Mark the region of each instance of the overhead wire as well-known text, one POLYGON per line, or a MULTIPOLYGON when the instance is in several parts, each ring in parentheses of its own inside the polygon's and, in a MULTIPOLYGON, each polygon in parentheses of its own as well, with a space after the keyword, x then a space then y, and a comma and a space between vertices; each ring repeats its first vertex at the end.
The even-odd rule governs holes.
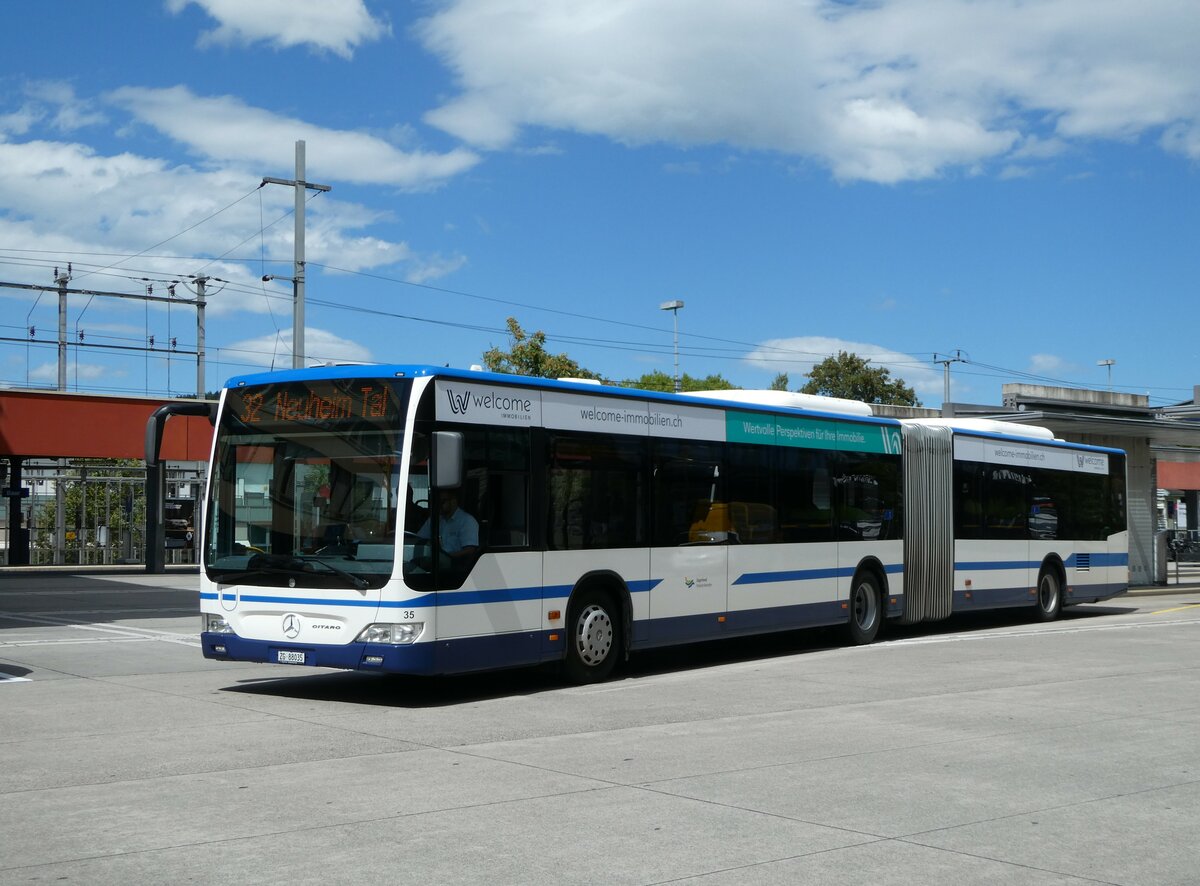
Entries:
MULTIPOLYGON (((128 257, 130 259, 139 257, 191 231, 230 209, 262 188, 261 184, 242 196, 178 232, 128 257)), ((124 261, 118 261, 105 266, 98 270, 107 270, 124 263, 124 261)), ((81 277, 89 275, 85 273, 81 277)))
MULTIPOLYGON (((261 183, 252 190, 173 235, 133 254, 93 252, 79 255, 119 259, 103 265, 75 264, 80 271, 75 278, 97 275, 134 279, 128 275, 140 271, 126 268, 124 273, 109 273, 137 257, 142 257, 236 206, 257 191, 260 196, 260 229, 217 257, 147 256, 159 260, 204 260, 199 272, 219 261, 242 263, 257 261, 265 272, 267 262, 284 263, 284 259, 268 259, 265 254, 265 232, 295 212, 290 208, 268 224, 264 223, 261 183), (260 255, 254 258, 230 257, 231 253, 257 236, 260 240, 260 255)), ((662 334, 660 327, 479 294, 386 275, 311 261, 305 266, 489 303, 662 334)), ((698 342, 711 342, 732 347, 683 346, 679 352, 686 356, 725 360, 745 360, 747 347, 759 353, 757 361, 767 363, 795 363, 828 358, 829 354, 759 342, 749 342, 684 331, 682 337, 698 342)), ((310 298, 305 301, 335 310, 357 311, 406 321, 492 333, 507 333, 506 329, 442 320, 310 298)), ((661 344, 547 333, 545 339, 578 346, 656 354, 672 353, 672 349, 661 344)), ((1077 382, 965 359, 960 374, 1009 377, 1070 387, 1080 386, 1077 382), (987 372, 973 372, 964 366, 974 366, 987 372)), ((60 253, 50 250, 0 248, 0 264, 36 268, 60 267, 65 260, 60 253), (37 259, 40 254, 59 258, 37 259)), ((265 285, 255 289, 230 281, 222 281, 229 290, 262 296, 276 334, 276 352, 283 334, 270 303, 274 299, 287 297, 270 293, 265 285)), ((925 367, 926 360, 892 361, 871 359, 872 364, 888 367, 925 367)), ((1144 391, 1151 390, 1183 392, 1185 388, 1118 386, 1126 390, 1144 391)), ((40 292, 26 319, 26 326, 40 299, 40 292)), ((143 274, 162 274, 160 270, 141 270, 143 274)), ((306 197, 311 201, 320 191, 306 197)))
MULTIPOLYGON (((390 283, 530 310, 535 310, 573 318, 619 325, 660 334, 662 328, 513 300, 480 295, 460 290, 413 281, 388 275, 366 272, 324 263, 308 262, 307 267, 318 267, 344 274, 390 283)), ((787 362, 796 358, 814 357, 821 360, 830 355, 821 352, 807 351, 759 342, 748 342, 684 332, 682 336, 686 339, 708 341, 735 346, 725 350, 742 355, 745 348, 770 351, 781 355, 781 359, 772 361, 764 357, 758 358, 766 362, 787 362)), ((1068 379, 1055 378, 1012 368, 991 366, 966 359, 963 363, 972 363, 1000 374, 1070 386, 1079 384, 1068 379)), ((547 339, 587 345, 602 341, 609 345, 617 344, 620 340, 573 337, 561 334, 547 333, 547 339)), ((284 259, 270 259, 261 254, 253 258, 231 257, 227 253, 218 260, 235 263, 258 262, 264 271, 266 263, 281 264, 291 261, 284 259)), ((872 360, 877 364, 900 367, 924 367, 927 361, 919 359, 908 361, 882 361, 872 360)), ((707 348, 680 352, 698 356, 718 356, 721 348, 707 348)), ((405 314, 391 314, 399 319, 423 322, 429 319, 405 314)), ((639 352, 657 347, 644 343, 633 343, 632 351, 639 352)), ((290 211, 281 215, 270 224, 261 224, 262 229, 267 229, 287 217, 290 211)), ((188 260, 188 256, 155 256, 160 259, 188 260)), ((0 264, 27 264, 31 266, 43 266, 37 264, 12 262, 0 257, 0 264)), ((1147 387, 1125 385, 1126 390, 1144 391, 1147 387)), ((350 309, 346 304, 334 303, 329 306, 336 309, 350 309)), ((244 287, 238 290, 262 295, 262 289, 251 290, 244 287)), ((1182 391, 1186 389, 1181 388, 1156 388, 1160 390, 1182 391)), ((455 325, 444 321, 436 321, 441 325, 455 325)), ((50 267, 50 260, 45 260, 44 266, 50 267)), ((115 274, 111 276, 127 277, 127 274, 115 274)), ((244 245, 250 237, 237 245, 244 245)), ((49 251, 41 251, 47 254, 56 254, 49 251)), ((960 373, 971 374, 964 369, 960 373)), ((210 263, 219 259, 209 259, 210 263)), ((465 324, 465 328, 475 328, 465 324)), ((929 352, 931 359, 934 352, 929 352)))

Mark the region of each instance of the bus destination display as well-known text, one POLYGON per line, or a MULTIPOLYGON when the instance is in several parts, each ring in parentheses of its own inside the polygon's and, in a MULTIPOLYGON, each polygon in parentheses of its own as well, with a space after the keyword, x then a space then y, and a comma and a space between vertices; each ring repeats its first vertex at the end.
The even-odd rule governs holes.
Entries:
POLYGON ((326 428, 364 423, 383 425, 398 420, 400 399, 390 383, 371 379, 357 379, 334 382, 318 381, 271 385, 238 393, 241 400, 240 408, 234 407, 244 423, 254 426, 270 424, 309 424, 326 428))

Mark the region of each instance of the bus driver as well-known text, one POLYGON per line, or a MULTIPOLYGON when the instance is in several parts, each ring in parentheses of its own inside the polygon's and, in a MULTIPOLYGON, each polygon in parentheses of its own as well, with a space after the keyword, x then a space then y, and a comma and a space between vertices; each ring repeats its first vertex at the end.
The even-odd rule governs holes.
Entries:
MULTIPOLYGON (((479 531, 478 523, 474 517, 458 507, 458 495, 454 490, 444 490, 439 497, 439 544, 441 553, 448 555, 455 566, 465 569, 477 552, 479 531)), ((421 538, 430 539, 432 530, 432 517, 416 533, 421 538)))

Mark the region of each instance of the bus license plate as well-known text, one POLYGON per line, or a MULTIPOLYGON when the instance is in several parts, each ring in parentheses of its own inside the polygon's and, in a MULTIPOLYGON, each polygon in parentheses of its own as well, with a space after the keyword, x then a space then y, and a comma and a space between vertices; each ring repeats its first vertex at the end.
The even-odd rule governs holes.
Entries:
POLYGON ((306 659, 304 651, 288 650, 277 650, 277 662, 288 664, 304 664, 306 659))

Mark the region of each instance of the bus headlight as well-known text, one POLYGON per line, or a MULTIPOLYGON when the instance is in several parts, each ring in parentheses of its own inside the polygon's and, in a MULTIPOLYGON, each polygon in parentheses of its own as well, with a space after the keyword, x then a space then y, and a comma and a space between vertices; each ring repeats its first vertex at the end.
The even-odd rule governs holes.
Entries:
POLYGON ((423 631, 424 626, 423 622, 390 624, 386 623, 378 623, 367 626, 357 638, 358 642, 379 644, 402 645, 409 645, 416 642, 423 631))
POLYGON ((203 628, 204 632, 220 634, 233 634, 234 632, 232 627, 224 617, 218 615, 206 614, 203 618, 203 628))

